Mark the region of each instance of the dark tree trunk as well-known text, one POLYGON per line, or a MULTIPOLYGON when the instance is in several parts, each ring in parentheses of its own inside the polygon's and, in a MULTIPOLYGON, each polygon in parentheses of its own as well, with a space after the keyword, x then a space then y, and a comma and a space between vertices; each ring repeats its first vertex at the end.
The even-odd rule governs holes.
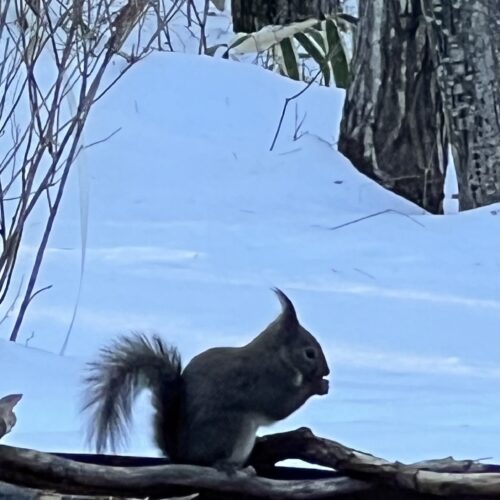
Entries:
POLYGON ((500 201, 500 29, 498 0, 456 0, 452 2, 439 0, 421 0, 431 26, 430 32, 435 51, 438 80, 444 99, 448 129, 458 180, 460 209, 468 209, 500 201))
POLYGON ((268 25, 282 25, 305 20, 312 18, 321 18, 326 15, 333 14, 339 11, 340 0, 232 0, 231 3, 234 32, 255 32, 268 25))
POLYGON ((359 0, 360 19, 351 69, 352 79, 347 91, 341 124, 338 148, 353 164, 356 168, 388 189, 414 202, 432 213, 440 213, 442 209, 444 178, 447 161, 447 143, 442 102, 436 79, 426 27, 419 0, 359 0))

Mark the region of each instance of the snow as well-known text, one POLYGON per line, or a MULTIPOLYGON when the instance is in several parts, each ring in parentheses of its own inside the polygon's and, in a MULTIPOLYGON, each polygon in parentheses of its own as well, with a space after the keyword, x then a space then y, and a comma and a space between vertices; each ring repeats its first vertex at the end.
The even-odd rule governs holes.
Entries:
MULTIPOLYGON (((121 332, 134 329, 159 332, 178 347, 186 359, 211 346, 245 344, 279 313, 279 304, 269 288, 278 285, 292 298, 304 325, 321 341, 332 369, 330 395, 311 399, 291 417, 261 432, 274 432, 309 425, 314 432, 385 458, 409 461, 446 456, 500 459, 500 392, 500 343, 497 338, 500 324, 500 205, 458 214, 432 216, 361 175, 335 149, 343 92, 314 86, 290 104, 275 150, 269 150, 285 100, 304 86, 252 65, 185 54, 158 54, 140 63, 98 104, 86 129, 87 145, 120 130, 109 139, 86 150, 80 166, 88 178, 90 203, 86 269, 78 312, 65 358, 57 355, 69 325, 77 293, 81 249, 78 175, 74 170, 37 285, 54 287, 36 296, 30 307, 17 345, 7 342, 13 314, 0 327, 0 394, 23 392, 24 397, 17 407, 18 423, 4 443, 45 450, 86 451, 82 430, 86 421, 78 411, 84 363, 95 355, 97 349, 121 332), (305 116, 298 141, 293 139, 296 123, 305 116)), ((156 454, 147 430, 151 411, 146 393, 136 405, 135 427, 126 453, 156 454)), ((39 223, 33 222, 23 249, 21 266, 32 260, 39 223)))

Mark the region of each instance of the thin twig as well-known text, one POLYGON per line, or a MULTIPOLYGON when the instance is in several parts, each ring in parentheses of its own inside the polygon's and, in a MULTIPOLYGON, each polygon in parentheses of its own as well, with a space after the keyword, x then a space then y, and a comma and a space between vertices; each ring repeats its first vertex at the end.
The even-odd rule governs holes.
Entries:
POLYGON ((321 74, 322 70, 320 69, 315 75, 312 80, 310 80, 304 88, 300 91, 294 95, 286 98, 278 124, 273 140, 270 147, 270 151, 273 151, 275 145, 281 129, 286 111, 289 103, 299 97, 309 89, 316 80, 321 74))
MULTIPOLYGON (((75 0, 69 3, 58 0, 39 0, 33 13, 33 5, 18 1, 12 2, 19 24, 5 22, 6 11, 0 8, 0 35, 2 42, 0 58, 0 135, 10 131, 12 147, 5 148, 0 165, 0 303, 4 300, 17 266, 17 257, 26 224, 35 208, 43 202, 48 204, 48 214, 22 302, 11 335, 11 340, 15 340, 29 304, 40 291, 34 292, 40 268, 69 173, 82 148, 80 141, 85 123, 92 107, 136 62, 164 46, 162 40, 168 30, 168 23, 186 1, 175 0, 167 5, 160 1, 137 0, 122 2, 114 0, 75 0), (122 54, 126 62, 118 76, 110 82, 105 76, 111 61, 122 54), (43 60, 43 65, 54 63, 53 80, 46 80, 45 72, 39 71, 43 60), (157 24, 151 35, 145 18, 152 12, 157 24), (65 106, 72 95, 76 95, 75 106, 65 106), (32 110, 26 119, 24 109, 32 110)), ((117 131, 107 137, 86 146, 90 147, 111 138, 117 131)))
POLYGON ((409 219, 416 224, 422 227, 426 226, 409 215, 393 209, 387 209, 382 211, 381 211, 362 217, 358 218, 342 224, 336 226, 328 227, 327 229, 332 231, 358 223, 365 220, 389 213, 394 213, 405 217, 409 219))
POLYGON ((38 295, 44 291, 51 289, 53 286, 52 284, 41 288, 31 295, 30 299, 30 302, 38 295))
POLYGON ((98 145, 107 141, 122 130, 122 127, 118 128, 108 135, 101 139, 85 145, 81 147, 84 149, 88 149, 94 146, 98 145))
POLYGON ((22 276, 18 289, 14 298, 11 304, 7 310, 4 315, 0 320, 0 325, 4 323, 9 316, 12 311, 13 311, 21 293, 21 291, 24 279, 24 276, 22 276))

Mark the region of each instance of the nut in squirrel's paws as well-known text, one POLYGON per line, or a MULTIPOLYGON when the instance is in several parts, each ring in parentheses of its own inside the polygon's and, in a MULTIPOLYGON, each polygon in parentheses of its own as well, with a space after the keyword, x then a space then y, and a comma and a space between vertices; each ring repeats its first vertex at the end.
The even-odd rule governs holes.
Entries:
POLYGON ((316 393, 319 395, 324 395, 328 394, 329 390, 329 380, 325 379, 321 379, 318 381, 316 393))

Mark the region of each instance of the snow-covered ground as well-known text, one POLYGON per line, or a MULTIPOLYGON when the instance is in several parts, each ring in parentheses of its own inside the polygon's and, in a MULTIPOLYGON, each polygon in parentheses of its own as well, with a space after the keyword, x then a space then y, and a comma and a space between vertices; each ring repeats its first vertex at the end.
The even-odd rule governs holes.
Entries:
MULTIPOLYGON (((65 358, 57 355, 70 322, 78 286, 80 258, 79 184, 75 169, 47 253, 38 286, 54 285, 33 300, 17 346, 6 341, 12 325, 8 319, 0 327, 0 395, 22 391, 24 398, 17 407, 18 424, 4 442, 38 449, 66 451, 85 450, 81 431, 85 420, 78 413, 82 368, 104 342, 129 329, 155 330, 180 348, 185 360, 209 346, 244 344, 262 330, 280 310, 270 287, 279 286, 293 299, 303 324, 321 340, 332 368, 330 395, 312 399, 294 415, 264 432, 310 426, 316 433, 386 458, 408 461, 444 456, 500 459, 500 338, 500 205, 460 214, 433 217, 362 176, 335 150, 343 93, 334 89, 312 87, 290 106, 274 152, 269 150, 285 99, 303 86, 251 65, 184 54, 158 54, 138 64, 96 108, 86 130, 85 143, 92 143, 120 129, 112 138, 87 150, 82 160, 89 182, 90 205, 86 268, 77 318, 65 358), (293 140, 296 122, 305 119, 297 140, 293 140)), ((137 425, 127 453, 155 453, 149 435, 144 435, 150 411, 146 394, 137 405, 137 425)), ((38 224, 34 221, 22 252, 26 260, 32 257, 38 224)))

